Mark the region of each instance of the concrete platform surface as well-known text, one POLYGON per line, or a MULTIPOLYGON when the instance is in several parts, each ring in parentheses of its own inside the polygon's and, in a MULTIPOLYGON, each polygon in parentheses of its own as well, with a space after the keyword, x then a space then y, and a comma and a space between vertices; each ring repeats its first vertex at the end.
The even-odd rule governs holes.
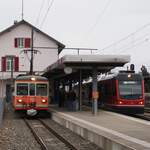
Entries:
POLYGON ((78 134, 91 141, 98 145, 105 150, 128 150, 126 149, 133 150, 150 150, 150 122, 135 118, 126 116, 121 114, 117 114, 117 113, 100 110, 98 112, 97 116, 93 116, 91 109, 85 107, 82 111, 78 111, 74 112, 63 108, 57 108, 59 107, 52 105, 54 106, 50 106, 50 110, 52 113, 52 119, 65 126, 78 134))

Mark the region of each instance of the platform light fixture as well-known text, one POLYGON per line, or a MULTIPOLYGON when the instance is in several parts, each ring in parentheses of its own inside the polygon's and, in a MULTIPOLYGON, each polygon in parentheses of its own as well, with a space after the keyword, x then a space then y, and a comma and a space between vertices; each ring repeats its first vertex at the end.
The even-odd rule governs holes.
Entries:
POLYGON ((131 74, 128 74, 128 78, 131 78, 131 74))
POLYGON ((37 79, 35 77, 31 77, 31 80, 34 81, 37 79))
POLYGON ((65 66, 64 71, 66 74, 71 74, 72 72, 72 68, 70 67, 66 67, 65 66))

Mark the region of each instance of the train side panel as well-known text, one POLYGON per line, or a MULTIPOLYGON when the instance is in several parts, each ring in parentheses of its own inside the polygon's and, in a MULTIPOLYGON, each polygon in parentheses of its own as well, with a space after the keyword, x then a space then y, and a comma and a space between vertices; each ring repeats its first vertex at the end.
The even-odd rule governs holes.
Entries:
MULTIPOLYGON (((140 74, 130 73, 120 73, 120 74, 111 78, 98 81, 98 85, 99 95, 98 104, 107 108, 112 108, 115 110, 117 110, 129 113, 144 113, 144 104, 145 100, 144 93, 144 81, 141 75, 140 74)), ((93 89, 88 87, 88 86, 91 86, 92 88, 92 84, 87 84, 87 89, 88 88, 91 89, 93 89)), ((92 92, 91 90, 90 93, 92 92)))

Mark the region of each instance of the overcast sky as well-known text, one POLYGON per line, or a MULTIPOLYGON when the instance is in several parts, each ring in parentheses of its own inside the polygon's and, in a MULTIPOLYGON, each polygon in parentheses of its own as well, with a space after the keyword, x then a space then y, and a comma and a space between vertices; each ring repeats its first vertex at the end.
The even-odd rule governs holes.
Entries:
MULTIPOLYGON (((68 47, 83 47, 94 48, 98 49, 100 54, 127 54, 131 55, 131 63, 135 63, 138 71, 141 65, 143 64, 150 68, 150 0, 24 0, 24 19, 64 44, 68 47), (118 43, 117 41, 127 36, 129 37, 118 43), (115 42, 112 47, 104 48, 115 42), (43 22, 46 12, 48 12, 47 16, 43 22)), ((21 21, 21 4, 22 0, 0 0, 0 17, 1 21, 0 26, 0 31, 13 24, 14 19, 15 20, 21 21)))

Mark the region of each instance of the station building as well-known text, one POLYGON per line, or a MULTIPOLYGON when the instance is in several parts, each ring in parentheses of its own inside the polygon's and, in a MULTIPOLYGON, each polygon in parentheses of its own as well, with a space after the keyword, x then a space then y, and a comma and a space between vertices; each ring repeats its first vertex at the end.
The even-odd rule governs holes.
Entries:
POLYGON ((33 70, 37 73, 42 73, 43 70, 48 66, 58 60, 58 55, 62 50, 65 46, 65 45, 55 39, 24 20, 18 22, 15 21, 13 25, 4 30, 0 32, 0 57, 1 61, 0 66, 1 70, 0 75, 0 97, 4 97, 7 95, 6 90, 8 93, 10 89, 10 85, 12 78, 14 78, 19 74, 25 74, 23 73, 29 72, 30 66, 30 56, 31 54, 29 50, 31 49, 31 39, 33 34, 33 49, 37 51, 34 52, 35 57, 34 58, 34 65, 33 70))

